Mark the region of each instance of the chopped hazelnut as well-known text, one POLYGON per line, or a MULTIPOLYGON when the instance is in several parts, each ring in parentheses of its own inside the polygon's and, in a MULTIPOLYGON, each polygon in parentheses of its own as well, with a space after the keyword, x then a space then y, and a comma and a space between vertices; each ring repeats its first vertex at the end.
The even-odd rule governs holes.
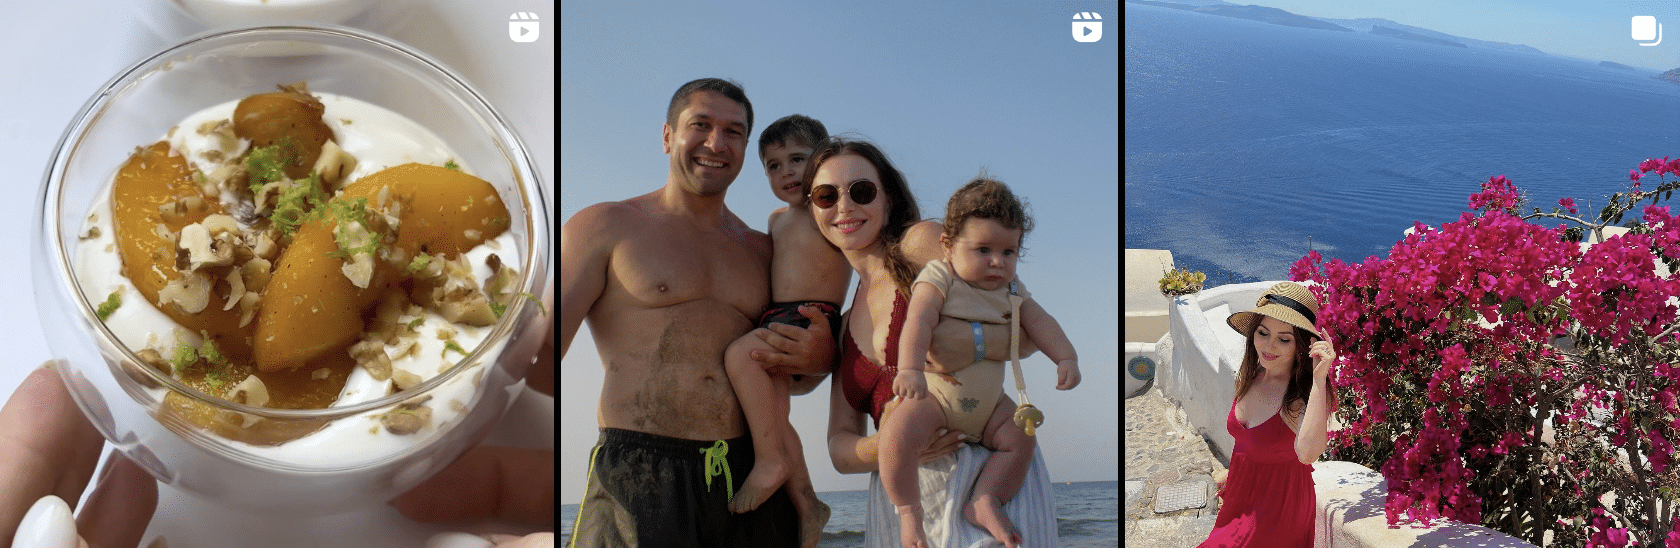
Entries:
POLYGON ((269 394, 265 384, 256 375, 248 375, 243 381, 233 387, 228 394, 228 400, 253 406, 261 407, 266 405, 269 401, 269 394), (245 396, 240 398, 241 393, 245 396))
POLYGON ((228 410, 217 411, 212 421, 234 428, 244 429, 249 428, 261 420, 261 417, 245 413, 228 410))
POLYGON ((238 224, 233 217, 223 214, 213 214, 204 218, 204 220, 199 223, 213 235, 218 235, 226 233, 238 234, 240 229, 238 224))
POLYGON ((348 259, 341 268, 341 272, 358 288, 366 289, 369 285, 374 269, 373 257, 367 254, 357 254, 346 259, 348 259))
POLYGON ((411 336, 402 337, 396 347, 394 354, 392 354, 392 359, 402 359, 416 355, 418 355, 420 348, 417 337, 411 336))
POLYGON ((247 290, 245 294, 241 297, 239 305, 241 313, 239 327, 245 327, 254 317, 254 315, 261 298, 261 294, 255 291, 247 290))
POLYGON ((166 225, 160 223, 154 226, 153 232, 161 238, 168 241, 173 246, 176 242, 178 238, 177 234, 169 229, 166 225))
POLYGON ((360 341, 349 348, 349 355, 376 380, 384 381, 392 377, 392 368, 390 359, 384 351, 384 345, 377 339, 360 341))
POLYGON ((188 253, 189 263, 188 270, 196 270, 209 266, 225 266, 233 263, 233 250, 225 238, 212 238, 210 231, 200 222, 183 227, 178 245, 188 253))
MULTIPOLYGON (((372 242, 374 236, 359 222, 339 222, 334 229, 335 240, 339 242, 339 250, 348 253, 368 245, 372 242)), ((374 268, 373 258, 370 252, 355 252, 346 258, 340 270, 355 286, 365 289, 370 283, 374 268)))
POLYGON ((386 414, 381 420, 387 431, 397 435, 406 435, 415 433, 429 425, 432 413, 430 408, 421 403, 403 403, 394 410, 386 414))
POLYGON ((228 295, 228 299, 222 309, 225 311, 230 310, 235 307, 246 292, 245 285, 243 280, 242 269, 235 268, 229 270, 227 277, 230 287, 228 295))
POLYGON ((246 241, 255 256, 270 261, 274 260, 278 252, 278 248, 272 235, 270 230, 262 230, 246 237, 246 241))
POLYGON ((391 373, 391 377, 396 387, 400 390, 406 390, 421 383, 423 380, 416 374, 404 369, 393 369, 391 373))
POLYGON ((146 364, 163 373, 170 373, 172 367, 168 362, 157 350, 150 348, 144 348, 135 353, 136 357, 146 364))
POLYGON ((323 145, 313 169, 320 177, 324 189, 331 191, 342 187, 348 176, 356 168, 357 162, 356 158, 341 148, 332 140, 327 140, 323 145))
POLYGON ((159 291, 158 298, 161 304, 173 303, 182 311, 188 314, 196 314, 205 309, 209 302, 212 282, 204 273, 195 271, 185 273, 183 277, 171 281, 159 291))

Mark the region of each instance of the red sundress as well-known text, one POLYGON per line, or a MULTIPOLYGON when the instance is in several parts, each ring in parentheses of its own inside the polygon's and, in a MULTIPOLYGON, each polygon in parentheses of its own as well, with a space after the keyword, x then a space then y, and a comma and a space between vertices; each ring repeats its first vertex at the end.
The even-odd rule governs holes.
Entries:
POLYGON ((1235 415, 1234 401, 1227 420, 1227 430, 1235 439, 1227 481, 1222 491, 1222 503, 1212 532, 1199 548, 1273 547, 1288 548, 1311 548, 1313 544, 1313 527, 1316 514, 1316 495, 1311 474, 1314 467, 1300 462, 1294 449, 1295 434, 1284 422, 1280 413, 1253 428, 1245 428, 1235 415))

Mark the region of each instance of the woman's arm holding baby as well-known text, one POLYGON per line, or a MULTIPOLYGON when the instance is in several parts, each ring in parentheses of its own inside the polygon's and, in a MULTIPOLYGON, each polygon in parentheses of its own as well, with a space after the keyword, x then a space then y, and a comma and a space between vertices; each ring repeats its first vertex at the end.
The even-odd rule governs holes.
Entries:
POLYGON ((878 468, 876 456, 877 450, 877 440, 874 436, 865 437, 865 416, 849 405, 845 398, 840 378, 836 376, 832 382, 830 418, 827 438, 830 457, 836 471, 843 474, 852 474, 872 472, 878 468))
POLYGON ((1022 327, 1026 339, 1036 342, 1045 355, 1058 365, 1058 390, 1068 390, 1078 385, 1081 379, 1078 367, 1076 351, 1057 321, 1033 299, 1028 299, 1021 304, 1020 310, 1022 327))
MULTIPOLYGON (((933 332, 931 347, 927 359, 931 362, 942 365, 949 364, 965 365, 974 362, 973 326, 970 322, 956 318, 941 316, 933 332)), ((1010 326, 1002 324, 981 324, 986 359, 994 361, 1010 361, 1010 326)), ((1019 351, 1022 359, 1038 352, 1038 348, 1030 337, 1021 341, 1019 351)))
MULTIPOLYGON (((875 435, 865 436, 867 416, 851 407, 846 400, 840 379, 837 375, 832 385, 830 417, 827 442, 831 459, 837 472, 844 474, 868 473, 878 471, 879 436, 875 435)), ((962 433, 940 428, 924 450, 919 453, 919 460, 923 463, 948 455, 956 451, 967 437, 962 433)))

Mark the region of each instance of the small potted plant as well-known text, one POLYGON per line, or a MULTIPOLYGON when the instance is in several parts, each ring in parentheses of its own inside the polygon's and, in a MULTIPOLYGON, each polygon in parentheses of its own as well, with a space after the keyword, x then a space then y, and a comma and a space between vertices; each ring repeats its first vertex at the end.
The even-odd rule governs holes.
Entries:
POLYGON ((1196 293, 1201 290, 1206 279, 1206 275, 1199 271, 1191 271, 1183 269, 1165 271, 1159 283, 1160 292, 1170 300, 1178 296, 1196 293))

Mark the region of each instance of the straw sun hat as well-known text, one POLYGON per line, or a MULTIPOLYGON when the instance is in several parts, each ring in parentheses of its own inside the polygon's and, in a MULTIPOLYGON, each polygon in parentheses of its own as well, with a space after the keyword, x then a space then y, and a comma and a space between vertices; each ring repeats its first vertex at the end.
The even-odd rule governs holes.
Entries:
POLYGON ((1307 288, 1292 282, 1282 282, 1270 287, 1257 302, 1253 310, 1234 313, 1229 316, 1227 322, 1232 328, 1247 337, 1260 321, 1260 315, 1268 316, 1305 330, 1316 337, 1323 338, 1315 327, 1319 304, 1307 288))

